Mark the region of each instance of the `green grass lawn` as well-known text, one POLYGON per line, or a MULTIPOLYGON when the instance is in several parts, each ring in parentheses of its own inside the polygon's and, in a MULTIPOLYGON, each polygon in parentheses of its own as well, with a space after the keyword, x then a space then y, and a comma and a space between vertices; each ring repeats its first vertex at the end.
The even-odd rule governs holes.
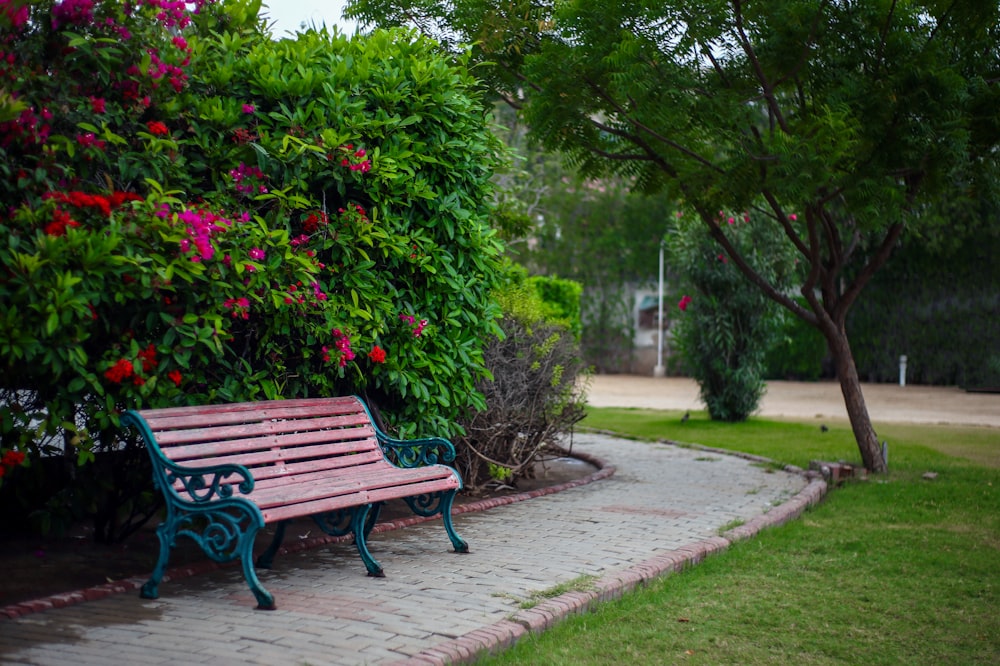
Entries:
MULTIPOLYGON (((824 502, 793 522, 742 542, 682 573, 666 577, 618 601, 601 605, 595 612, 572 617, 549 632, 525 640, 503 655, 483 661, 489 664, 935 664, 1000 664, 1000 429, 876 424, 879 437, 889 442, 890 474, 833 488, 824 502)), ((847 424, 800 423, 754 419, 744 424, 719 424, 698 413, 682 424, 679 413, 624 409, 592 409, 583 426, 616 432, 637 439, 665 439, 752 453, 806 468, 811 459, 859 461, 857 449, 847 424)))

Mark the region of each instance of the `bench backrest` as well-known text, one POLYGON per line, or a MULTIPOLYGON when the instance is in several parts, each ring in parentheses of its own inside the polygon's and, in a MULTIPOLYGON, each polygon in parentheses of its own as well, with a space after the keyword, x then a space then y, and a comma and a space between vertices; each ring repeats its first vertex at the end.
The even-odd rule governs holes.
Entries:
POLYGON ((282 400, 218 405, 182 407, 138 411, 155 440, 155 444, 147 443, 167 459, 182 466, 195 468, 233 464, 242 465, 251 471, 258 488, 291 476, 307 475, 381 462, 384 458, 370 414, 360 398, 348 397, 282 400))

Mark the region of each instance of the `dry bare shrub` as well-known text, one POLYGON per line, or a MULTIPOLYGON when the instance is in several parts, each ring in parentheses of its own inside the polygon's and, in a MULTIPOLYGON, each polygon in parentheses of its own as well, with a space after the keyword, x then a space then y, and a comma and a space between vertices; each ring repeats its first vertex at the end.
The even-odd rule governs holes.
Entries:
POLYGON ((508 313, 501 322, 505 338, 492 340, 485 349, 485 365, 493 374, 492 381, 482 380, 476 385, 486 398, 487 409, 471 415, 468 421, 462 423, 467 434, 455 438, 457 453, 456 465, 470 489, 480 489, 490 484, 515 485, 518 479, 533 478, 535 464, 558 454, 555 446, 585 414, 585 388, 578 380, 586 371, 580 356, 578 344, 566 328, 539 320, 531 325, 508 313))

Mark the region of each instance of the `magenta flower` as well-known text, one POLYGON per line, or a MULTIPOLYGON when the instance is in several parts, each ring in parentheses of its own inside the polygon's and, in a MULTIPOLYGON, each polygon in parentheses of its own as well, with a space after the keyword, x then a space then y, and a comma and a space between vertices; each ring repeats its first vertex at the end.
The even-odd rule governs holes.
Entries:
POLYGON ((255 106, 252 104, 243 104, 242 109, 243 113, 249 114, 253 114, 255 111, 255 106))
POLYGON ((255 247, 250 250, 248 254, 251 259, 258 261, 265 259, 265 251, 259 248, 255 247))
POLYGON ((684 295, 680 300, 678 304, 679 310, 685 311, 690 303, 692 302, 692 298, 688 295, 684 295))

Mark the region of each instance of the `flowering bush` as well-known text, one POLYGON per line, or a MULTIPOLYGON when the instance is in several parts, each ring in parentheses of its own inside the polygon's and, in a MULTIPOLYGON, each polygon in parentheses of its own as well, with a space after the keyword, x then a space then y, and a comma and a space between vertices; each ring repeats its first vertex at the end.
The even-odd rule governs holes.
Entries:
POLYGON ((26 455, 28 465, 56 452, 87 462, 96 452, 121 448, 117 417, 126 408, 359 392, 374 400, 401 435, 456 433, 456 415, 484 405, 474 382, 484 374, 482 346, 496 328, 496 307, 489 295, 501 272, 498 243, 487 225, 490 175, 498 151, 467 74, 436 53, 435 45, 407 34, 378 34, 363 41, 315 31, 277 42, 262 32, 253 2, 80 1, 0 2, 0 186, 6 206, 0 213, 0 301, 0 446, 26 455))
MULTIPOLYGON (((726 255, 719 253, 718 245, 708 234, 700 220, 680 214, 676 217, 676 232, 669 234, 671 264, 682 277, 682 294, 677 303, 680 315, 672 332, 673 344, 681 354, 686 370, 699 384, 701 397, 712 420, 743 421, 756 410, 764 390, 764 363, 768 351, 774 341, 781 319, 780 309, 744 279, 726 255)), ((728 215, 719 211, 720 227, 760 273, 772 278, 776 284, 787 284, 795 265, 766 225, 755 225, 751 214, 728 215)))

